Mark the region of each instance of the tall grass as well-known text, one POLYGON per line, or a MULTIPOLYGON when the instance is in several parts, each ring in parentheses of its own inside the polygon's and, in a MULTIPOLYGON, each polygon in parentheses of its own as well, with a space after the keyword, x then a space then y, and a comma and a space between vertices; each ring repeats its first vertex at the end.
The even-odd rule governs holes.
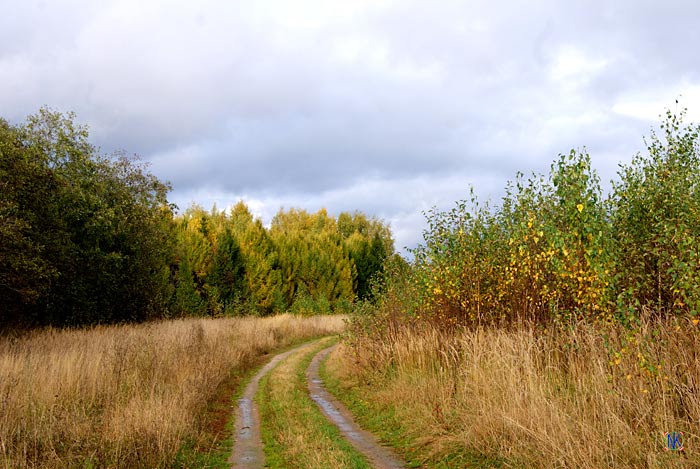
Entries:
POLYGON ((202 430, 200 416, 219 385, 233 373, 242 373, 256 356, 297 340, 340 331, 345 326, 341 317, 298 318, 287 314, 269 318, 192 319, 167 321, 140 325, 97 327, 87 330, 63 330, 49 329, 30 333, 26 336, 0 338, 0 460, 2 467, 14 468, 29 467, 162 467, 170 464, 184 439, 193 438, 202 430))
POLYGON ((693 321, 665 322, 648 320, 634 333, 615 326, 605 327, 583 323, 574 328, 550 330, 535 327, 485 328, 447 333, 424 323, 386 327, 381 336, 353 336, 329 363, 329 370, 378 413, 389 408, 428 465, 457 453, 478 453, 524 467, 700 467, 700 335, 693 321), (665 451, 664 432, 684 431, 685 453, 665 451))

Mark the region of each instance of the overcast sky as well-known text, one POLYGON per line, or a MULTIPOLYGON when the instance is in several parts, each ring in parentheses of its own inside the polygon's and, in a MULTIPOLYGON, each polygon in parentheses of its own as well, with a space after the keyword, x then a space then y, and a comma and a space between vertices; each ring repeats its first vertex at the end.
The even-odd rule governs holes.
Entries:
POLYGON ((667 106, 674 110, 676 97, 689 111, 690 120, 700 122, 700 1, 475 1, 345 0, 341 1, 257 0, 201 1, 147 0, 0 0, 0 116, 18 124, 44 104, 60 111, 76 111, 79 122, 89 125, 93 142, 107 154, 120 149, 143 156, 157 176, 172 183, 171 199, 183 209, 193 203, 224 208, 242 198, 266 224, 281 207, 326 208, 333 214, 357 209, 391 223, 398 249, 420 243, 425 225, 422 212, 434 206, 446 209, 467 196, 471 184, 481 199, 498 203, 506 183, 518 172, 545 172, 558 154, 586 147, 603 181, 614 178, 618 163, 629 161, 667 106))

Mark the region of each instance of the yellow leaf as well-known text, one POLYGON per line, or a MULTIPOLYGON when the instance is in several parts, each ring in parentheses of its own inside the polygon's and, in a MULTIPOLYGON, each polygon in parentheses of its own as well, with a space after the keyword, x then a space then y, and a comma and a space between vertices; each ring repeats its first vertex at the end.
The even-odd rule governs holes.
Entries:
POLYGON ((584 208, 583 204, 577 204, 577 206, 576 206, 578 211, 581 212, 582 212, 583 208, 584 208))

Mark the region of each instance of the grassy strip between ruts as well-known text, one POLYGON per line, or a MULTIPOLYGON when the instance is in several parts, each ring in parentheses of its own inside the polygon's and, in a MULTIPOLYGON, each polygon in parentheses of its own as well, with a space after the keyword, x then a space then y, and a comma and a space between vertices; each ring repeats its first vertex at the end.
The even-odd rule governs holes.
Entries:
POLYGON ((426 446, 417 442, 418 437, 424 439, 425 435, 412 434, 409 428, 397 415, 394 406, 374 400, 372 395, 378 391, 369 383, 358 383, 344 375, 342 371, 342 360, 348 357, 339 358, 348 350, 341 346, 321 363, 320 374, 326 389, 348 407, 361 427, 377 435, 381 443, 395 449, 404 459, 408 468, 486 468, 503 467, 505 461, 479 454, 476 450, 462 447, 455 447, 445 455, 431 454, 426 446))
POLYGON ((262 424, 261 429, 267 467, 276 468, 368 468, 372 466, 342 436, 337 428, 328 421, 308 395, 305 373, 313 356, 319 351, 333 344, 336 338, 325 338, 306 346, 283 361, 261 380, 258 394, 256 399, 259 404, 262 424))
POLYGON ((319 335, 310 339, 306 337, 297 339, 287 345, 257 356, 249 362, 244 373, 237 372, 233 370, 228 380, 217 389, 216 397, 209 404, 203 418, 208 431, 196 441, 190 439, 181 447, 172 466, 173 468, 200 467, 227 469, 231 466, 228 460, 232 450, 235 427, 235 409, 244 390, 254 375, 272 358, 304 343, 318 340, 326 335, 319 335))

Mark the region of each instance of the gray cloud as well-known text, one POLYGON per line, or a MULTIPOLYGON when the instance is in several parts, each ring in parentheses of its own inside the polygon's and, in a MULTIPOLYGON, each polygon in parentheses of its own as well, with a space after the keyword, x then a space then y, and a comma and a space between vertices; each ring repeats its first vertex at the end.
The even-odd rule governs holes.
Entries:
POLYGON ((500 2, 450 0, 438 4, 422 0, 331 2, 304 0, 215 1, 191 2, 119 0, 104 1, 14 1, 0 20, 0 111, 4 117, 18 122, 44 104, 63 110, 75 110, 81 122, 89 123, 94 140, 106 153, 121 148, 150 160, 155 174, 174 183, 173 199, 183 207, 191 201, 224 206, 243 196, 267 218, 281 206, 327 207, 332 211, 360 209, 393 221, 399 246, 415 244, 420 238, 422 211, 435 204, 445 208, 466 194, 470 182, 484 198, 499 199, 504 183, 518 171, 546 171, 558 153, 586 146, 604 181, 614 177, 618 162, 631 159, 658 115, 681 93, 692 114, 700 105, 700 67, 694 57, 699 38, 700 4, 682 1, 500 2))

